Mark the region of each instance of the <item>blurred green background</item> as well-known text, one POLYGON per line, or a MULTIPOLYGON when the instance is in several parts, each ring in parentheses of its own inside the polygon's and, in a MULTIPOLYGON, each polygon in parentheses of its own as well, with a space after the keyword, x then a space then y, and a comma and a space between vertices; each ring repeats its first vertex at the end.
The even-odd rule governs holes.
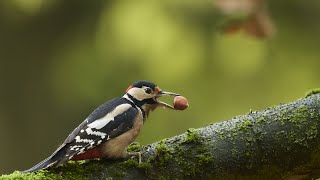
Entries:
POLYGON ((190 127, 201 127, 211 123, 226 120, 240 114, 247 114, 250 109, 260 110, 270 106, 291 101, 304 96, 304 92, 315 87, 319 87, 320 48, 320 1, 312 0, 307 2, 299 0, 266 1, 271 17, 278 32, 271 38, 256 38, 242 32, 229 35, 221 32, 221 24, 235 17, 220 13, 211 0, 141 0, 137 1, 123 0, 68 1, 60 0, 2 0, 0 4, 0 76, 1 80, 0 97, 0 174, 29 168, 50 155, 75 127, 80 123, 99 105, 112 98, 122 96, 126 88, 135 81, 143 79, 157 83, 164 90, 180 93, 189 99, 190 106, 188 110, 182 112, 159 109, 151 114, 137 141, 145 144, 183 133, 190 127))

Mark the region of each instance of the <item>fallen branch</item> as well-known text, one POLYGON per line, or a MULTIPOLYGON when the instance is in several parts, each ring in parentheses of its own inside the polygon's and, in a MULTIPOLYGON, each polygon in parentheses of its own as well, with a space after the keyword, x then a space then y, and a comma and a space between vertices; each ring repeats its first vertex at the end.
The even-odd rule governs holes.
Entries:
POLYGON ((15 177, 36 178, 42 177, 59 179, 82 178, 91 178, 101 179, 112 177, 128 179, 188 178, 225 179, 277 179, 294 177, 303 178, 315 178, 320 177, 320 134, 320 94, 314 94, 291 103, 275 106, 259 112, 251 112, 246 115, 238 116, 230 120, 210 125, 206 127, 198 129, 190 129, 184 134, 170 138, 142 147, 133 144, 130 148, 131 151, 142 151, 142 164, 138 164, 137 159, 132 159, 119 161, 101 160, 97 160, 86 162, 70 162, 61 167, 47 170, 42 170, 38 172, 29 174, 21 174, 17 172, 10 175, 0 177, 2 179, 15 177))

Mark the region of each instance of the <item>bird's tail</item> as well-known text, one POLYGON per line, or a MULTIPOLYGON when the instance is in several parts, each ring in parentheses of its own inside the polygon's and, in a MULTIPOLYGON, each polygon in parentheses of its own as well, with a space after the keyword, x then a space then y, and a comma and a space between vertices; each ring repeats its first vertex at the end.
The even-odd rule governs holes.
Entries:
POLYGON ((48 158, 42 161, 31 168, 27 170, 21 171, 21 173, 28 173, 37 171, 41 169, 44 169, 53 165, 56 163, 56 159, 55 161, 52 157, 48 157, 48 158))
POLYGON ((37 164, 31 168, 27 170, 22 171, 19 173, 28 173, 37 171, 41 169, 45 169, 54 165, 56 165, 56 166, 65 162, 67 160, 64 157, 65 152, 66 154, 66 150, 67 146, 66 145, 62 145, 49 157, 37 164))

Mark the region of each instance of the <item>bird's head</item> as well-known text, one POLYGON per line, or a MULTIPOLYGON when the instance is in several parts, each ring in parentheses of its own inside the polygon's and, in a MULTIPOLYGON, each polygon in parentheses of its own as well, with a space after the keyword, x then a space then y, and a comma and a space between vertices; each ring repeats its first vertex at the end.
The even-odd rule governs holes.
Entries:
POLYGON ((126 95, 130 97, 132 99, 139 104, 144 105, 153 105, 151 106, 153 107, 149 106, 152 110, 153 109, 159 106, 165 107, 167 108, 174 109, 172 106, 164 102, 158 100, 159 97, 167 95, 175 96, 179 96, 179 94, 165 91, 161 90, 156 84, 146 81, 141 80, 141 81, 136 82, 129 86, 126 91, 126 95))

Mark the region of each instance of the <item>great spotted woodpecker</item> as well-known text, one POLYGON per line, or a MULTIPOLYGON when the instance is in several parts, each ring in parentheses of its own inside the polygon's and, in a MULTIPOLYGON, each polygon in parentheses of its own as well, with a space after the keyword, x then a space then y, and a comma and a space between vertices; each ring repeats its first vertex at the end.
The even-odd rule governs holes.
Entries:
POLYGON ((66 139, 62 145, 49 157, 28 170, 22 171, 22 173, 34 172, 35 171, 53 166, 57 166, 64 163, 69 160, 79 160, 101 158, 103 157, 116 159, 128 156, 127 149, 128 145, 131 144, 138 135, 150 111, 158 107, 174 109, 171 105, 158 100, 159 96, 167 95, 178 96, 178 94, 169 92, 163 91, 156 85, 153 83, 145 81, 138 81, 130 86, 123 97, 113 99, 103 104, 95 110, 76 128, 72 132, 66 139))

